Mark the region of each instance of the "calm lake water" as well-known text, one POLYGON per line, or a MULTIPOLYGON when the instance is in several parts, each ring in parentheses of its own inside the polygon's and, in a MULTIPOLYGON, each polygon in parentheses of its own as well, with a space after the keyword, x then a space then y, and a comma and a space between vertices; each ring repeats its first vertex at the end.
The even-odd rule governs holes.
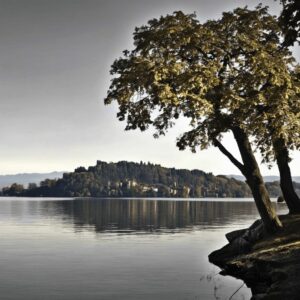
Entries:
MULTIPOLYGON (((140 300, 228 299, 244 283, 229 276, 224 277, 218 274, 219 269, 208 262, 208 254, 226 243, 224 235, 229 231, 249 226, 257 217, 256 207, 251 199, 197 200, 134 199, 78 199, 0 198, 0 299, 60 300, 69 299, 104 299, 140 300)), ((244 285, 231 299, 249 299, 252 293, 244 285)), ((274 204, 283 214, 286 210, 285 204, 274 204)))

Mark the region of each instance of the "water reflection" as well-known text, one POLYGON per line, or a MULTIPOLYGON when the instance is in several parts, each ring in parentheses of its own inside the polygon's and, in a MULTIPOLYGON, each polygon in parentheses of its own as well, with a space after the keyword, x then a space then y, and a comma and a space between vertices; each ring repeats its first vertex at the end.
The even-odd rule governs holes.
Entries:
POLYGON ((111 231, 131 233, 131 231, 160 232, 167 229, 173 231, 177 229, 194 230, 192 229, 210 228, 224 226, 231 224, 235 221, 244 220, 248 217, 256 214, 256 208, 253 202, 246 202, 235 201, 231 202, 201 201, 176 201, 148 200, 143 199, 139 200, 117 199, 76 199, 73 201, 43 202, 48 212, 53 211, 56 216, 59 214, 66 216, 74 223, 76 229, 91 227, 97 232, 111 231), (57 209, 52 209, 54 204, 57 209))
MULTIPOLYGON (((0 263, 1 267, 0 278, 0 287, 1 299, 30 299, 59 300, 108 300, 112 299, 133 300, 141 300, 164 299, 168 300, 199 299, 207 300, 220 299, 229 299, 243 283, 232 278, 218 275, 218 269, 207 261, 207 257, 210 252, 222 246, 225 242, 224 234, 228 231, 246 227, 257 218, 257 211, 254 203, 243 199, 230 201, 211 201, 207 199, 200 201, 185 200, 181 201, 112 199, 74 199, 0 198, 0 228, 1 248, 0 263)), ((232 299, 249 299, 251 294, 244 286, 232 299)), ((281 204, 277 208, 285 210, 285 205, 281 204)))
MULTIPOLYGON (((32 198, 27 201, 17 199, 13 201, 0 201, 0 216, 2 221, 9 216, 14 218, 18 222, 29 220, 32 222, 41 218, 46 219, 61 220, 66 224, 72 225, 75 229, 75 231, 90 230, 97 232, 101 232, 132 233, 138 231, 142 233, 170 232, 220 228, 235 225, 250 223, 255 220, 258 216, 256 207, 253 201, 242 200, 222 201, 207 201, 176 200, 122 199, 85 198, 79 199, 45 199, 33 200, 32 198)), ((285 204, 274 204, 279 212, 283 214, 286 210, 285 204)))

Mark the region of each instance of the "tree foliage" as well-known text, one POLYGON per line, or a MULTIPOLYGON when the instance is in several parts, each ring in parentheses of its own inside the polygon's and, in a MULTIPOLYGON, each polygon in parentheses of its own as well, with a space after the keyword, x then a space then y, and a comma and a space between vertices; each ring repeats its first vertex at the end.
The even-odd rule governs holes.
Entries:
POLYGON ((283 29, 284 35, 285 35, 284 44, 286 46, 290 46, 294 45, 294 44, 297 40, 299 45, 300 41, 300 4, 299 0, 282 0, 280 1, 282 4, 283 8, 281 14, 279 18, 280 24, 283 29))
POLYGON ((262 101, 256 105, 256 113, 248 116, 245 120, 249 123, 249 130, 254 137, 257 146, 264 157, 263 161, 269 163, 275 160, 276 156, 274 150, 274 145, 278 144, 278 141, 284 147, 291 150, 296 150, 300 148, 300 69, 298 65, 293 68, 289 68, 289 66, 280 65, 278 61, 277 65, 280 71, 277 75, 276 83, 270 83, 270 80, 266 82, 267 88, 264 88, 260 96, 262 101))
POLYGON ((273 136, 282 136, 291 148, 299 144, 299 71, 290 52, 280 45, 281 30, 275 17, 268 14, 267 8, 259 6, 254 11, 247 8, 238 8, 231 12, 223 13, 221 20, 200 23, 194 14, 187 15, 179 11, 158 19, 150 20, 147 25, 134 30, 134 51, 124 51, 124 56, 116 60, 112 66, 111 72, 114 76, 105 103, 118 102, 119 107, 118 120, 126 120, 126 130, 138 128, 143 131, 152 126, 156 129, 156 136, 164 134, 181 115, 190 119, 191 130, 179 137, 177 145, 181 150, 189 146, 194 152, 198 146, 203 149, 221 139, 223 134, 237 125, 249 134, 255 136, 257 145, 265 156, 266 161, 270 161, 273 156, 271 144, 273 136))
POLYGON ((9 187, 4 187, 2 190, 2 194, 8 196, 22 196, 22 195, 24 191, 25 190, 23 185, 22 184, 14 183, 9 187))

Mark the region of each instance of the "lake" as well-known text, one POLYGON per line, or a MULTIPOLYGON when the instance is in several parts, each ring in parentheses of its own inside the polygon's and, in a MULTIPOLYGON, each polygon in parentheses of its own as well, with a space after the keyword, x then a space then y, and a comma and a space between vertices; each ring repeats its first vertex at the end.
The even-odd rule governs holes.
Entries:
MULTIPOLYGON (((208 262, 207 254, 226 244, 225 233, 233 230, 248 227, 258 216, 254 203, 251 199, 90 199, 20 198, 7 198, 1 197, 0 205, 0 298, 5 300, 14 299, 46 300, 83 299, 104 299, 141 300, 228 299, 234 294, 231 299, 249 299, 252 292, 240 281, 228 276, 224 277, 218 274, 220 270, 208 262)), ((281 214, 286 212, 286 205, 273 203, 281 214)))

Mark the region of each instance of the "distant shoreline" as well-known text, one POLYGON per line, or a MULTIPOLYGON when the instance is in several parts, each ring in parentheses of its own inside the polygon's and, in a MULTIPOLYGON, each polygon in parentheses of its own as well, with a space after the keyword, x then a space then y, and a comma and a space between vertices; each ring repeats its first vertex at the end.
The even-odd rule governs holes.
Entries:
MULTIPOLYGON (((26 196, 28 197, 22 196, 6 196, 0 195, 0 199, 6 198, 11 199, 23 199, 21 198, 28 199, 43 199, 71 200, 81 199, 90 200, 98 200, 96 199, 102 200, 106 199, 113 200, 147 200, 170 201, 207 201, 218 202, 216 201, 225 202, 239 202, 237 201, 244 202, 253 202, 254 200, 253 198, 249 197, 229 197, 219 198, 209 197, 195 198, 189 197, 191 198, 169 197, 65 197, 43 196, 38 196, 32 197, 26 196)), ((273 203, 278 203, 276 197, 272 197, 270 198, 273 203)), ((279 204, 285 204, 285 202, 281 203, 279 204)))

